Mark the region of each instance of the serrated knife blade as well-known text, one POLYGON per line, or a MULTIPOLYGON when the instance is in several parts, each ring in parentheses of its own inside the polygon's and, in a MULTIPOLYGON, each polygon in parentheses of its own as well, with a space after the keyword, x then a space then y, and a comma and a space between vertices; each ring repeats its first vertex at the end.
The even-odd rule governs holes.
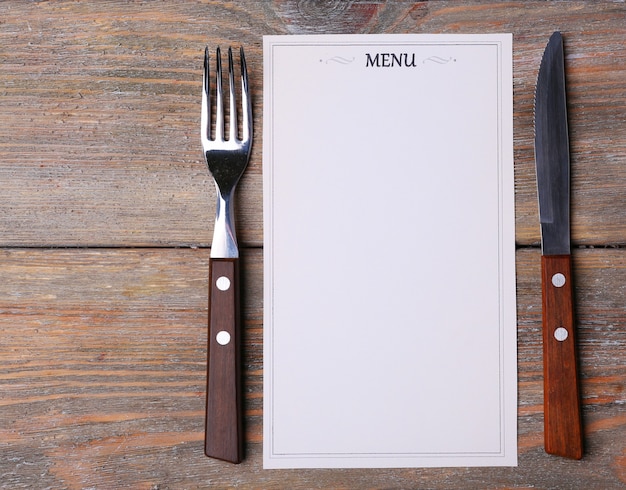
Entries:
POLYGON ((545 449, 547 453, 580 460, 583 453, 581 409, 576 350, 576 338, 573 299, 573 283, 570 248, 570 166, 563 42, 561 32, 554 32, 549 40, 540 65, 535 96, 535 152, 541 232, 542 256, 541 260, 544 382, 544 427, 545 449))

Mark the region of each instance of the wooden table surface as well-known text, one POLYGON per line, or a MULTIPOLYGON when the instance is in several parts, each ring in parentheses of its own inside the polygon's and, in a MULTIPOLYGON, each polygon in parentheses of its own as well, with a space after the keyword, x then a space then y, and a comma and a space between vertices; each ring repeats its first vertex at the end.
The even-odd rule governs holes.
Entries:
POLYGON ((10 489, 114 488, 367 489, 626 488, 626 467, 626 5, 623 0, 551 1, 260 1, 241 0, 192 2, 60 1, 53 2, 7 1, 0 3, 0 461, 0 487, 10 489), (478 33, 511 31, 514 36, 514 115, 519 363, 519 467, 511 468, 378 469, 362 470, 262 470, 262 36, 266 34, 341 33, 478 33), (245 45, 254 100, 255 140, 251 162, 240 186, 237 215, 243 258, 244 373, 247 452, 245 461, 237 466, 208 459, 202 454, 207 326, 207 274, 214 213, 214 188, 202 157, 199 137, 201 74, 204 46, 245 45), (551 32, 561 30, 565 41, 572 162, 572 231, 586 451, 581 462, 545 455, 543 448, 540 257, 533 147, 533 92, 541 55, 551 32))

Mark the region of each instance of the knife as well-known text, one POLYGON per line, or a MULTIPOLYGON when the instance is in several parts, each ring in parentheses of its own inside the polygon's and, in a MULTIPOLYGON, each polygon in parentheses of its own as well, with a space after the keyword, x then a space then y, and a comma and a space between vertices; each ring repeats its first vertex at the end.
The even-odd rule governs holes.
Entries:
POLYGON ((573 287, 570 248, 570 166, 564 67, 563 42, 560 32, 554 32, 549 40, 540 65, 535 96, 535 157, 537 178, 542 252, 541 267, 544 374, 544 426, 545 448, 547 453, 580 460, 583 453, 582 428, 576 349, 576 336, 574 320, 573 287))

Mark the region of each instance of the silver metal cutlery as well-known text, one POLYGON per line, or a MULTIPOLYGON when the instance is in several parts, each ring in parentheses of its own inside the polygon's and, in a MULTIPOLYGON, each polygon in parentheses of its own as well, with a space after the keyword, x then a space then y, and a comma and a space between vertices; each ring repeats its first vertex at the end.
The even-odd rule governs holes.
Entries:
POLYGON ((228 112, 224 107, 224 95, 222 87, 222 65, 220 48, 216 50, 215 69, 215 88, 211 88, 210 80, 209 51, 205 49, 201 121, 201 139, 207 165, 215 181, 217 199, 215 224, 210 256, 209 275, 209 315, 205 444, 205 452, 207 456, 239 464, 243 455, 242 404, 240 360, 241 335, 239 307, 239 254, 235 231, 233 200, 236 187, 249 161, 253 136, 252 111, 247 72, 243 48, 240 49, 240 70, 241 124, 238 115, 237 96, 232 49, 228 48, 228 112))
POLYGON ((544 378, 544 432, 546 452, 579 460, 583 453, 582 431, 573 300, 573 283, 570 248, 570 165, 563 46, 562 35, 556 31, 551 37, 543 55, 538 76, 535 99, 535 155, 537 176, 542 245, 542 299, 544 378))

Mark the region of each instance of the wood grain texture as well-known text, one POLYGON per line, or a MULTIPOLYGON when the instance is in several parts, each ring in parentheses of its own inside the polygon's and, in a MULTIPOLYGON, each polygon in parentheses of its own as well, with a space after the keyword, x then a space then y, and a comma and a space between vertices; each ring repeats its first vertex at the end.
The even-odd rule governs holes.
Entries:
MULTIPOLYGON (((202 55, 205 45, 245 44, 248 61, 257 135, 262 135, 262 36, 266 34, 311 33, 411 33, 512 32, 514 36, 514 94, 517 233, 519 244, 536 245, 539 241, 533 149, 532 109, 534 88, 539 62, 549 35, 558 28, 564 33, 572 157, 573 241, 579 245, 624 245, 626 160, 626 8, 623 2, 593 0, 564 2, 526 1, 507 2, 443 1, 421 2, 339 2, 281 1, 132 3, 124 2, 4 2, 0 4, 0 95, 0 178, 3 183, 3 203, 0 215, 0 243, 12 246, 161 246, 210 245, 215 194, 199 148, 199 125, 202 55)), ((257 136, 238 198, 240 240, 249 247, 262 245, 261 182, 261 138, 257 136)))
POLYGON ((28 2, 11 0, 0 3, 0 335, 0 488, 109 488, 368 489, 624 488, 626 484, 626 261, 623 247, 626 243, 626 3, 618 1, 352 1, 266 0, 153 2, 93 1, 28 2), (435 33, 512 32, 514 36, 514 104, 519 374, 519 468, 262 471, 262 83, 262 36, 266 34, 341 33, 435 33), (243 391, 247 458, 238 466, 209 459, 203 455, 209 249, 214 218, 214 189, 202 157, 199 134, 202 57, 205 46, 245 45, 253 99, 256 137, 251 160, 237 192, 238 233, 242 248, 243 391), (539 231, 533 151, 533 94, 538 67, 547 39, 555 29, 564 35, 572 161, 572 221, 575 297, 586 454, 580 462, 547 456, 543 449, 543 397, 539 231))
POLYGON ((244 250, 242 259, 243 381, 247 456, 239 466, 206 458, 203 452, 207 295, 208 295, 208 249, 51 250, 13 249, 2 251, 0 273, 0 376, 3 395, 0 400, 0 454, 1 488, 268 488, 272 489, 349 488, 580 488, 618 489, 626 483, 624 467, 626 357, 624 299, 626 268, 623 251, 602 249, 576 251, 574 257, 583 407, 587 447, 583 461, 571 461, 547 455, 543 448, 540 251, 523 249, 517 252, 519 337, 519 433, 520 459, 518 468, 475 468, 368 470, 262 470, 262 249, 244 250))

